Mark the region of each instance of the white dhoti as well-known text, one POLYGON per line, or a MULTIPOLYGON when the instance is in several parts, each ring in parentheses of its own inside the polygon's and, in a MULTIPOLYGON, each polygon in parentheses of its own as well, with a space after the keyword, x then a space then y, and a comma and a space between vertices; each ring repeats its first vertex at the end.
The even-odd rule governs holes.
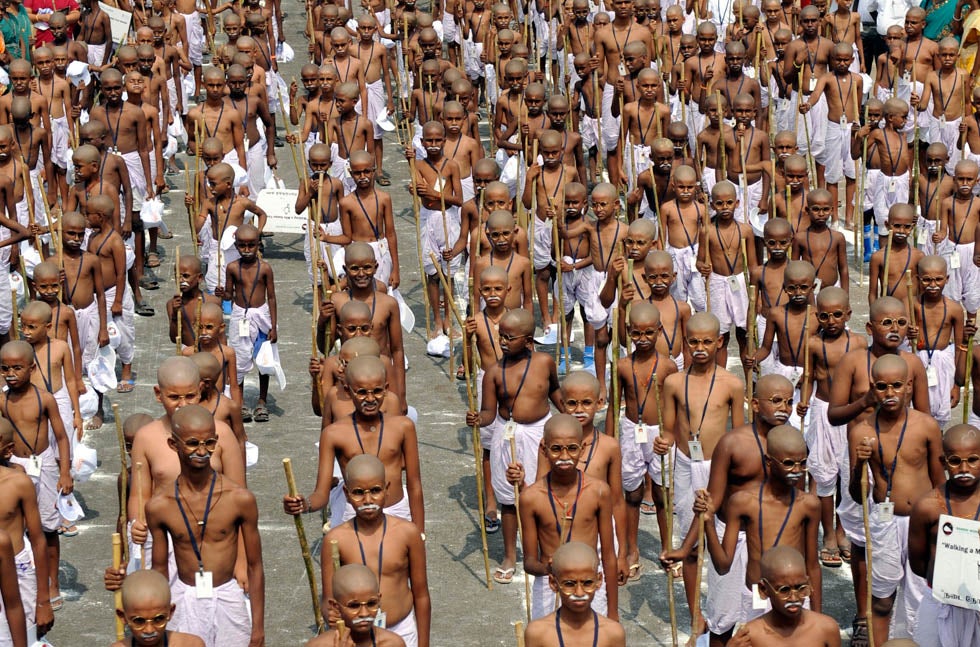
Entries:
POLYGON ((171 586, 172 601, 176 607, 168 627, 175 631, 193 634, 202 638, 208 647, 242 647, 249 643, 252 626, 249 601, 240 585, 233 579, 214 587, 212 598, 197 598, 195 587, 188 585, 178 579, 171 586))
POLYGON ((647 438, 646 442, 638 442, 636 436, 636 423, 623 415, 620 420, 620 446, 622 461, 622 480, 624 492, 634 492, 643 485, 644 477, 649 475, 657 486, 664 484, 661 469, 661 458, 668 462, 669 456, 662 457, 653 451, 653 441, 659 434, 659 425, 645 425, 647 438))
POLYGON ((916 245, 925 255, 934 255, 949 256, 951 252, 952 246, 948 238, 943 239, 940 243, 934 243, 932 238, 937 229, 937 221, 924 218, 920 215, 917 220, 917 236, 916 245))
POLYGON ((615 87, 607 82, 603 88, 602 102, 601 107, 601 141, 603 148, 602 152, 605 154, 615 151, 619 141, 620 127, 620 119, 623 117, 613 117, 612 112, 612 107, 615 87))
MULTIPOLYGON (((37 586, 37 581, 35 565, 33 557, 32 547, 25 534, 23 541, 24 545, 14 558, 14 565, 16 569, 21 603, 24 611, 28 633, 36 622, 37 586)), ((0 647, 14 647, 6 616, 5 609, 0 609, 0 647)))
MULTIPOLYGON (((228 226, 221 237, 221 241, 215 240, 210 226, 205 225, 204 229, 208 231, 207 258, 207 270, 205 274, 205 283, 209 293, 214 293, 215 289, 219 283, 223 285, 225 281, 226 269, 229 264, 241 257, 234 245, 234 234, 238 228, 234 226, 228 226), (219 245, 222 249, 219 255, 219 245)), ((202 248, 205 248, 204 236, 201 240, 202 248)))
POLYGON ((701 183, 706 195, 710 196, 712 188, 717 182, 717 173, 716 169, 705 166, 702 169, 702 176, 701 183))
MULTIPOLYGON (((585 268, 562 273, 563 312, 566 317, 572 314, 577 303, 584 309, 586 321, 591 325, 600 327, 606 324, 607 311, 602 307, 597 294, 585 268)), ((554 294, 557 299, 558 293, 557 282, 554 284, 554 294)), ((566 263, 571 259, 566 258, 566 263)))
POLYGON ((385 130, 378 125, 377 120, 380 114, 386 110, 388 98, 386 94, 383 80, 380 78, 374 82, 366 85, 368 103, 367 108, 366 115, 373 127, 374 139, 379 140, 384 136, 385 130))
POLYGON ((117 317, 113 316, 111 310, 116 294, 116 286, 111 287, 105 290, 106 312, 106 321, 113 321, 119 332, 121 338, 120 343, 115 352, 122 363, 126 365, 132 364, 135 352, 135 311, 132 290, 126 282, 122 302, 122 315, 117 317))
POLYGON ((703 276, 696 270, 696 265, 699 243, 695 243, 681 247, 676 247, 668 244, 666 248, 673 261, 674 269, 677 275, 675 280, 671 286, 671 293, 678 301, 689 301, 695 310, 701 312, 706 310, 705 282, 703 276))
POLYGON ((68 151, 69 147, 69 127, 66 115, 61 117, 50 119, 52 131, 51 136, 51 161, 62 170, 67 168, 69 157, 68 151))
MULTIPOLYGON (((10 281, 9 256, 9 247, 5 248, 0 248, 0 334, 8 334, 11 328, 13 312, 12 307, 12 296, 10 281)), ((10 237, 8 229, 2 227, 2 235, 0 239, 5 239, 10 237)))
POLYGON ((607 277, 607 273, 598 271, 591 265, 580 270, 581 279, 588 287, 583 288, 587 291, 591 290, 593 302, 589 309, 593 314, 594 319, 588 319, 589 323, 597 329, 607 325, 611 321, 612 315, 612 307, 615 307, 615 303, 608 308, 604 308, 600 300, 599 295, 607 277))
POLYGON ((738 207, 735 211, 735 218, 738 222, 745 223, 748 215, 748 223, 752 226, 754 235, 762 238, 765 216, 759 217, 759 206, 762 199, 763 187, 763 181, 761 177, 755 182, 744 187, 742 182, 736 183, 736 190, 739 203, 738 207))
POLYGON ((827 184, 836 184, 843 178, 845 159, 850 159, 850 124, 846 122, 843 128, 840 122, 836 122, 825 120, 825 134, 822 151, 814 156, 817 162, 825 167, 825 176, 827 184))
POLYGON ((265 187, 265 178, 267 167, 267 155, 268 147, 265 139, 260 138, 257 142, 253 142, 246 152, 247 174, 247 179, 250 198, 255 202, 258 198, 259 194, 265 187))
MULTIPOLYGON (((442 259, 442 251, 452 248, 459 236, 460 228, 460 211, 458 207, 446 207, 444 218, 442 211, 420 207, 421 230, 423 261, 426 276, 436 276, 436 268, 431 259, 430 253, 435 254, 441 265, 446 265, 442 259)), ((457 255, 450 264, 450 275, 455 273, 461 265, 462 258, 457 255)))
MULTIPOLYGON (((127 153, 122 153, 121 156, 125 162, 129 173, 131 185, 131 190, 133 198, 133 208, 134 214, 139 212, 146 197, 147 191, 147 179, 139 156, 139 152, 134 150, 127 153)), ((120 212, 120 217, 125 211, 125 205, 121 205, 120 212)))
POLYGON ((463 66, 468 78, 472 81, 483 78, 485 73, 484 66, 480 61, 480 57, 483 51, 484 44, 481 42, 474 43, 471 37, 463 40, 462 44, 463 58, 463 66))
POLYGON ((881 504, 871 501, 870 506, 870 529, 874 560, 871 585, 872 595, 879 598, 887 598, 896 592, 901 584, 903 592, 900 600, 896 601, 896 611, 904 611, 909 635, 914 633, 916 613, 924 595, 929 595, 928 586, 925 579, 913 573, 908 562, 908 535, 909 517, 895 515, 891 521, 883 521, 878 517, 881 504))
POLYGON ((474 185, 472 175, 461 178, 461 185, 463 196, 463 201, 466 202, 474 199, 475 193, 474 185))
MULTIPOLYGON (((714 634, 723 634, 730 630, 738 623, 744 621, 741 600, 741 595, 745 588, 746 570, 748 558, 744 531, 739 531, 732 563, 729 572, 721 576, 711 563, 708 568, 707 577, 708 592, 704 607, 704 616, 710 632, 714 634)), ((724 536, 726 524, 716 517, 715 526, 720 539, 724 536)))
POLYGON ((203 63, 203 52, 205 41, 205 36, 200 17, 196 10, 188 14, 181 14, 185 19, 188 44, 188 57, 192 65, 199 68, 203 63))
POLYGON ((245 375, 252 369, 256 341, 261 333, 266 336, 271 328, 272 322, 268 303, 263 303, 257 307, 243 308, 233 303, 227 334, 229 344, 235 352, 238 380, 243 380, 245 375), (247 337, 239 334, 242 321, 247 321, 249 334, 247 337))
POLYGON ((693 504, 696 490, 703 489, 707 487, 711 464, 711 460, 699 461, 692 461, 689 456, 680 451, 675 451, 674 484, 686 484, 682 487, 674 487, 674 510, 682 537, 688 532, 694 519, 693 504))
POLYGON ((933 118, 929 120, 928 131, 923 132, 920 120, 920 136, 930 143, 941 143, 945 145, 949 154, 949 158, 945 166, 946 173, 951 176, 955 173, 955 166, 961 159, 959 143, 961 135, 958 129, 962 118, 950 119, 942 118, 938 119, 933 118))
MULTIPOLYGON (((53 448, 49 446, 38 455, 40 462, 40 475, 30 477, 34 485, 42 529, 46 532, 55 532, 60 526, 61 516, 57 509, 58 492, 59 468, 53 448)), ((10 462, 26 467, 31 459, 12 456, 10 462)))
MULTIPOLYGON (((811 107, 805 115, 799 115, 799 125, 796 129, 799 154, 806 156, 808 150, 816 159, 823 154, 828 122, 827 118, 828 108, 825 97, 821 95, 820 99, 811 107)), ((797 94, 794 90, 790 96, 790 102, 793 106, 797 105, 797 94)))
POLYGON ((107 45, 107 43, 97 44, 87 43, 87 60, 89 65, 102 67, 107 45))
MULTIPOLYGON (((74 413, 67 387, 63 384, 61 388, 57 392, 53 393, 64 428, 68 437, 71 455, 68 459, 69 461, 74 454, 74 448, 78 440, 73 427, 74 413)), ((56 458, 61 461, 61 457, 57 446, 52 424, 49 418, 49 445, 54 449, 56 458)))
POLYGON ((888 211, 892 205, 909 202, 909 171, 906 172, 898 176, 891 176, 881 173, 879 180, 875 183, 872 197, 874 208, 875 219, 879 226, 879 231, 886 226, 888 211))
POLYGON ((337 142, 330 142, 331 152, 331 167, 329 171, 329 175, 342 181, 345 196, 356 189, 356 184, 350 174, 348 166, 348 160, 340 156, 339 151, 339 147, 337 142))
POLYGON ((413 608, 404 619, 386 628, 400 636, 405 643, 406 647, 418 647, 418 634, 416 617, 413 608))
POLYGON ((720 324, 720 332, 723 334, 728 332, 734 327, 745 328, 746 322, 748 305, 744 274, 741 271, 726 277, 712 272, 709 278, 710 284, 710 298, 709 311, 716 316, 720 324))
POLYGON ((807 415, 807 426, 805 437, 809 451, 809 472, 816 485, 817 495, 821 497, 833 496, 836 490, 837 482, 841 469, 841 464, 848 452, 846 425, 830 425, 828 418, 829 403, 813 395, 807 415))
POLYGON ((912 638, 919 647, 980 647, 980 614, 975 610, 944 604, 935 599, 931 593, 927 593, 922 598, 917 614, 917 624, 912 638))
MULTIPOLYGON (((798 366, 788 365, 784 364, 780 359, 778 353, 778 349, 775 345, 770 354, 765 361, 760 364, 760 375, 777 374, 783 376, 792 383, 794 390, 794 400, 801 401, 802 397, 800 391, 800 380, 803 374, 803 368, 798 366)), ((797 429, 801 429, 801 420, 796 412, 796 408, 793 407, 787 423, 797 429)))
MULTIPOLYGON (((498 503, 502 505, 515 505, 514 488, 506 479, 506 470, 512 459, 509 439, 505 438, 507 422, 497 415, 490 451, 491 483, 498 503)), ((551 412, 536 422, 524 424, 515 422, 514 438, 516 443, 517 455, 513 460, 522 464, 525 472, 525 485, 531 485, 536 481, 537 471, 537 457, 545 423, 551 416, 551 412)))
POLYGON ((970 313, 976 312, 980 306, 980 269, 973 263, 973 259, 975 243, 953 245, 953 249, 946 258, 949 278, 943 292, 947 296, 960 303, 970 313), (952 254, 958 255, 959 267, 953 269, 952 254))
POLYGON ((87 366, 96 355, 98 348, 98 339, 100 323, 100 314, 97 301, 93 296, 92 302, 86 307, 75 311, 79 341, 82 351, 83 368, 87 366))
POLYGON ((930 352, 926 350, 918 350, 917 354, 926 368, 931 414, 942 429, 950 422, 952 416, 950 399, 952 387, 954 386, 955 360, 955 343, 949 343, 946 348, 933 351, 930 357, 930 352))
POLYGON ((583 151, 588 151, 597 148, 599 137, 597 120, 583 113, 580 118, 579 129, 579 133, 582 138, 582 145, 583 151))
POLYGON ((555 265, 553 246, 553 234, 550 220, 542 220, 535 215, 535 220, 533 224, 533 270, 538 271, 555 265))

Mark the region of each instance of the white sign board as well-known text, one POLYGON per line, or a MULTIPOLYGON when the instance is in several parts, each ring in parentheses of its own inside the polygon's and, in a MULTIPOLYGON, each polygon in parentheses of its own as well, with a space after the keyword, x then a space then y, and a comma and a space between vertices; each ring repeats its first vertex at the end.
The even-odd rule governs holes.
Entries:
POLYGON ((933 597, 942 603, 954 606, 980 611, 980 522, 941 514, 938 522, 933 583, 933 597))
POLYGON ((306 210, 299 214, 295 214, 295 206, 298 190, 290 189, 263 189, 259 194, 256 204, 266 212, 268 217, 264 231, 275 233, 284 233, 305 234, 306 230, 307 216, 306 210))
POLYGON ((112 41, 117 45, 125 42, 129 34, 130 26, 132 19, 132 14, 120 9, 99 1, 99 7, 110 19, 112 41))

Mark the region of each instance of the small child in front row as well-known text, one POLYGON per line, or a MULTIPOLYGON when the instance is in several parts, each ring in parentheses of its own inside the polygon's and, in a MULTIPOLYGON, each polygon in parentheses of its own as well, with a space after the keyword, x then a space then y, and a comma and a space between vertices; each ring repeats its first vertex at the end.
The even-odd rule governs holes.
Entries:
POLYGON ((72 351, 72 362, 79 394, 85 393, 86 389, 82 381, 82 348, 79 341, 78 324, 74 308, 69 304, 64 304, 60 297, 63 286, 59 278, 60 274, 58 265, 51 261, 45 261, 35 266, 33 279, 36 297, 40 301, 47 304, 52 310, 52 336, 69 344, 72 351))
POLYGON ((806 261, 814 266, 816 275, 813 293, 819 293, 823 286, 838 286, 847 291, 849 287, 849 280, 846 241, 841 233, 832 229, 828 225, 832 215, 835 202, 830 192, 825 189, 815 189, 806 196, 805 201, 810 223, 806 229, 795 233, 793 244, 792 258, 806 261))
POLYGON ((216 301, 206 303, 201 307, 196 332, 196 343, 192 346, 185 346, 182 351, 183 355, 192 357, 199 352, 211 353, 219 364, 220 371, 214 383, 214 388, 242 407, 242 389, 239 383, 235 350, 231 345, 223 344, 222 340, 226 335, 226 328, 220 303, 215 296, 204 295, 216 301))
MULTIPOLYGON (((243 387, 245 375, 252 369, 254 356, 262 342, 277 343, 277 306, 272 266, 258 257, 259 230, 248 224, 242 226, 235 232, 235 246, 240 258, 229 264, 226 270, 225 286, 216 288, 215 294, 223 299, 226 295, 233 303, 230 325, 229 342, 235 352, 239 387, 243 387)), ((259 396, 254 412, 246 416, 246 406, 242 404, 243 418, 253 418, 257 422, 267 422, 269 418, 267 400, 270 375, 259 374, 259 396)))
POLYGON ((480 411, 467 411, 466 425, 486 427, 495 424, 491 446, 491 480, 497 500, 502 506, 504 558, 493 577, 499 584, 509 584, 513 579, 516 562, 517 520, 515 502, 515 489, 507 480, 507 473, 518 464, 523 466, 525 486, 535 482, 537 474, 537 459, 545 424, 551 416, 549 401, 560 411, 562 407, 556 365, 550 354, 533 351, 534 316, 529 310, 517 309, 505 313, 500 321, 499 334, 502 356, 498 365, 488 368, 484 378, 480 411), (515 438, 517 455, 511 456, 510 438, 515 438))
POLYGON ((908 291, 906 272, 911 269, 913 282, 916 278, 918 263, 924 256, 923 252, 909 244, 917 218, 913 205, 906 203, 892 205, 888 212, 887 225, 891 242, 873 254, 869 268, 869 305, 882 295, 894 297, 904 302, 908 291))
POLYGON ((199 306, 199 302, 221 304, 220 299, 202 290, 200 285, 204 277, 200 258, 196 255, 182 254, 177 261, 177 272, 179 284, 175 287, 180 292, 167 303, 166 308, 170 324, 169 329, 171 343, 177 341, 177 329, 178 311, 181 318, 181 345, 187 347, 193 347, 197 345, 199 306))

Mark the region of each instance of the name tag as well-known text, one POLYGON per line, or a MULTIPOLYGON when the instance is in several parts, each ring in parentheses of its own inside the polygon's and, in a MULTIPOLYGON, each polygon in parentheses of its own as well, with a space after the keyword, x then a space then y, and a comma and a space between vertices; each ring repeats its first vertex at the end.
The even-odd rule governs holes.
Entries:
POLYGON ((942 117, 941 115, 939 122, 940 128, 945 128, 946 126, 946 118, 944 114, 942 117))
POLYGON ((439 192, 443 191, 444 182, 443 178, 440 177, 440 178, 436 180, 433 184, 433 190, 439 192))
POLYGON ((195 574, 195 591, 197 599, 208 599, 213 597, 213 590, 212 573, 207 571, 200 571, 195 574))
POLYGON ((730 291, 734 294, 738 294, 741 290, 741 285, 738 281, 738 275, 732 275, 725 278, 729 286, 730 291))
POLYGON ((374 620, 374 626, 380 628, 387 628, 386 619, 386 613, 380 610, 379 610, 374 620))
POLYGON ((26 474, 33 478, 40 477, 41 471, 41 461, 40 457, 36 455, 29 456, 29 458, 25 467, 26 474))
POLYGON ((930 366, 926 368, 927 383, 928 387, 938 387, 939 385, 938 371, 934 366, 930 366))
POLYGON ((239 337, 250 337, 250 326, 248 320, 243 318, 243 319, 239 321, 238 331, 239 337))
POLYGON ((889 193, 895 193, 897 190, 897 180, 894 178, 890 178, 888 183, 888 187, 887 189, 889 193))
POLYGON ((954 251, 948 258, 949 265, 950 269, 960 269, 961 265, 961 261, 959 253, 954 251))
POLYGON ((801 378, 803 374, 803 369, 799 367, 793 367, 791 372, 790 379, 791 383, 793 384, 794 388, 798 386, 801 378))
MULTIPOLYGON (((504 424, 504 437, 507 441, 515 437, 516 430, 517 428, 516 423, 512 420, 511 420, 504 424)), ((516 460, 516 457, 512 457, 512 460, 516 460)))
POLYGON ((810 76, 812 77, 809 80, 809 92, 813 92, 814 91, 816 87, 817 81, 814 77, 810 76))
POLYGON ((848 129, 848 123, 845 115, 842 114, 840 120, 840 127, 842 131, 848 129))
POLYGON ((250 144, 249 139, 246 134, 244 138, 244 148, 246 151, 250 149, 250 144))
POLYGON ((877 513, 878 515, 878 520, 885 523, 891 522, 894 518, 894 503, 887 500, 886 501, 878 505, 877 513))
POLYGON ((926 245, 929 240, 929 233, 924 227, 917 230, 917 245, 926 245))
POLYGON ((697 266, 697 257, 693 255, 689 257, 689 263, 690 269, 693 273, 698 271, 697 266))
POLYGON ((627 70, 624 64, 625 63, 620 62, 618 65, 618 69, 619 75, 623 77, 627 76, 627 70))
POLYGON ((820 278, 816 277, 814 281, 814 293, 818 295, 820 291, 822 286, 822 282, 820 278))
POLYGON ((634 433, 634 437, 635 443, 639 445, 648 443, 648 431, 646 425, 639 423, 635 425, 634 433))
POLYGON ((702 444, 700 441, 695 440, 691 440, 689 443, 689 447, 690 457, 692 461, 699 462, 704 462, 704 456, 702 444))

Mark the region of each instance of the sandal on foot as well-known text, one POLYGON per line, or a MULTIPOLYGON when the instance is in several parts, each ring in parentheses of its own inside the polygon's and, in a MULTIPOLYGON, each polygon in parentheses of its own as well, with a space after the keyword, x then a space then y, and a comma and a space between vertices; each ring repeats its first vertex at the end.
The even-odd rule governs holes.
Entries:
POLYGON ((840 555, 843 561, 850 562, 852 555, 850 548, 844 548, 839 548, 840 555))
POLYGON ((73 537, 78 535, 79 531, 76 525, 68 522, 62 524, 59 528, 58 533, 66 537, 73 537))
POLYGON ((629 566, 629 569, 627 581, 633 581, 637 580, 641 577, 642 573, 642 565, 638 562, 629 566))
POLYGON ((656 514, 655 502, 646 500, 643 500, 639 507, 641 514, 648 515, 652 515, 656 514))
POLYGON ((869 647, 867 620, 864 618, 854 618, 852 625, 851 647, 869 647))
POLYGON ((819 559, 822 565, 829 568, 837 568, 841 567, 843 563, 840 550, 836 547, 832 548, 824 547, 819 550, 819 559))
POLYGON ((464 364, 459 364, 461 365, 457 368, 456 375, 456 379, 460 381, 466 381, 466 374, 464 364))
POLYGON ((62 595, 58 595, 50 598, 50 603, 53 611, 59 611, 63 607, 64 601, 62 595))
POLYGON ((384 187, 390 186, 391 182, 389 178, 384 174, 377 178, 377 183, 381 186, 386 186, 384 187))
POLYGON ((243 422, 251 422, 253 419, 253 413, 250 409, 243 405, 241 408, 241 414, 243 422))
POLYGON ((144 302, 140 302, 135 305, 135 313, 140 316, 151 317, 155 315, 155 310, 144 302))
POLYGON ((129 393, 133 391, 135 387, 135 380, 132 378, 124 380, 119 380, 118 384, 116 389, 117 393, 124 394, 129 393))
POLYGON ((510 584, 513 580, 515 570, 513 567, 505 569, 501 567, 497 567, 494 572, 493 579, 496 582, 503 585, 510 584))
POLYGON ((171 231, 167 230, 169 231, 163 232, 158 232, 158 238, 162 240, 168 240, 173 239, 174 235, 171 231))
POLYGON ((144 276, 139 279, 139 285, 142 289, 149 290, 155 290, 159 289, 159 285, 157 281, 152 278, 148 276, 144 276))
POLYGON ((154 252, 148 252, 146 260, 144 265, 149 268, 155 268, 160 266, 160 262, 159 255, 154 252))
POLYGON ((254 422, 269 422, 269 411, 265 405, 257 405, 254 410, 254 422))
POLYGON ((500 522, 499 518, 487 516, 485 516, 485 529, 487 534, 491 534, 495 533, 499 530, 500 526, 500 522))

